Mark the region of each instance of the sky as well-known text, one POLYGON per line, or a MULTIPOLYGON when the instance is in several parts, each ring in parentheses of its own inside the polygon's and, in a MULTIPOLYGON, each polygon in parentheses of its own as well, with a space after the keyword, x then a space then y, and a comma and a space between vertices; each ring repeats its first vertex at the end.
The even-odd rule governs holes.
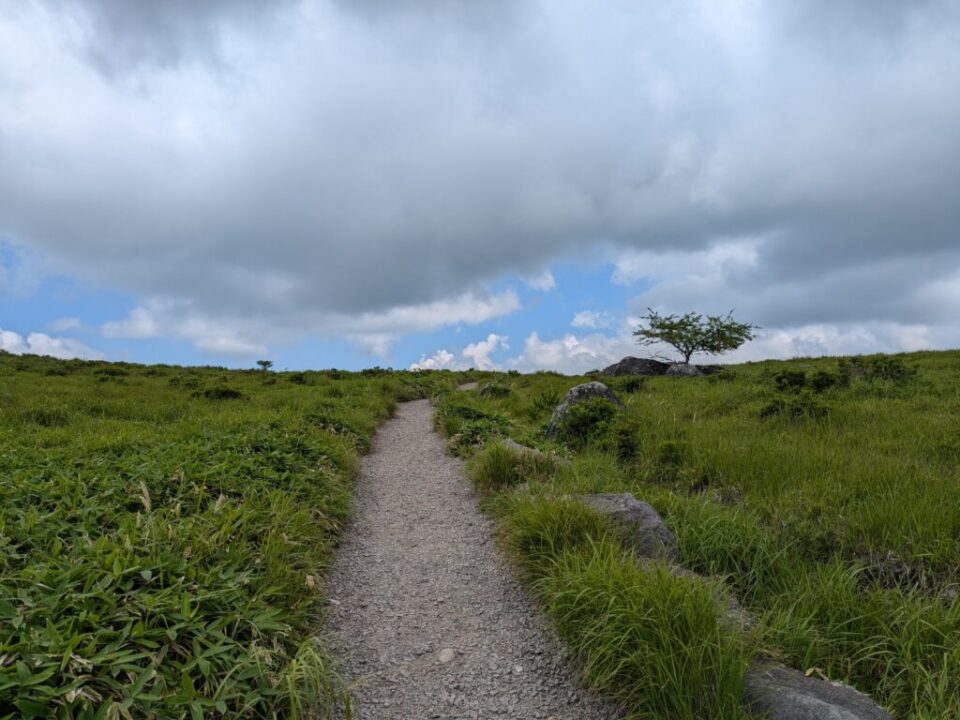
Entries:
POLYGON ((710 0, 574 2, 567 0, 169 0, 0 0, 0 349, 65 357, 246 367, 270 358, 277 368, 464 367, 581 372, 650 351, 631 335, 649 307, 661 313, 727 314, 761 327, 755 339, 723 360, 955 348, 960 338, 960 0, 710 0))

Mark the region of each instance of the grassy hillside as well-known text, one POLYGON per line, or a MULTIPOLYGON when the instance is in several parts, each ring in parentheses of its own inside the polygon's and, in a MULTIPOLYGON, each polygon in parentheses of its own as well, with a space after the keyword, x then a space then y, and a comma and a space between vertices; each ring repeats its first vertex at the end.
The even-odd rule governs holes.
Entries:
POLYGON ((453 373, 416 377, 406 373, 270 373, 78 362, 0 354, 0 718, 53 716, 66 718, 299 717, 308 709, 319 713, 339 692, 323 648, 312 639, 322 601, 316 586, 350 506, 351 479, 377 425, 389 415, 397 401, 426 395, 458 382, 453 373))
POLYGON ((587 379, 549 375, 491 376, 478 393, 445 398, 439 420, 455 451, 472 458, 472 473, 502 521, 503 531, 596 684, 630 699, 636 707, 671 718, 737 717, 743 666, 755 655, 771 655, 810 672, 851 683, 871 693, 903 718, 960 718, 960 352, 941 352, 870 358, 800 360, 739 365, 707 378, 607 378, 628 407, 621 413, 602 401, 588 403, 572 414, 556 441, 542 434, 550 413, 567 389, 587 379), (761 619, 758 628, 742 638, 703 614, 712 600, 684 579, 639 572, 596 523, 563 499, 572 492, 629 491, 655 505, 677 534, 685 566, 721 579, 715 593, 732 592, 761 619), (572 462, 525 462, 490 440, 506 435, 572 462), (649 619, 663 613, 664 598, 671 598, 669 617, 651 624, 649 619), (706 673, 714 682, 692 682, 706 673))

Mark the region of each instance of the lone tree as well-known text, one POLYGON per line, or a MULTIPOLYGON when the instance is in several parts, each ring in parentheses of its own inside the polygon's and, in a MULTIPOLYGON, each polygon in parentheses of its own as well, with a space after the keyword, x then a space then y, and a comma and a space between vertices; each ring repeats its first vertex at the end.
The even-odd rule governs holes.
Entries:
POLYGON ((633 334, 638 337, 639 344, 646 346, 662 342, 675 348, 683 357, 683 362, 687 364, 694 353, 720 354, 737 349, 745 342, 754 338, 754 332, 758 326, 737 322, 732 317, 732 311, 724 316, 708 316, 704 322, 702 315, 691 312, 682 316, 674 315, 662 315, 648 308, 648 314, 641 319, 648 321, 645 326, 641 325, 633 334))
POLYGON ((271 369, 273 365, 273 361, 267 360, 259 360, 255 362, 260 368, 261 370, 265 372, 271 369))

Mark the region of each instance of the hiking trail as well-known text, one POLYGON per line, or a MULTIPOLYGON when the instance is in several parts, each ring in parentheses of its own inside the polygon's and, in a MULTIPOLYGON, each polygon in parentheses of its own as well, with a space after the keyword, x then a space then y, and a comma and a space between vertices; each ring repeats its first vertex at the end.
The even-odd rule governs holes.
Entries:
POLYGON ((495 543, 492 522, 480 513, 476 496, 465 476, 462 460, 447 455, 444 442, 432 429, 433 408, 428 400, 400 404, 396 415, 377 432, 370 455, 364 456, 356 487, 354 512, 325 583, 331 606, 324 631, 328 644, 341 661, 353 696, 354 717, 363 720, 392 720, 513 718, 527 720, 614 720, 620 716, 615 706, 584 691, 548 622, 495 543))

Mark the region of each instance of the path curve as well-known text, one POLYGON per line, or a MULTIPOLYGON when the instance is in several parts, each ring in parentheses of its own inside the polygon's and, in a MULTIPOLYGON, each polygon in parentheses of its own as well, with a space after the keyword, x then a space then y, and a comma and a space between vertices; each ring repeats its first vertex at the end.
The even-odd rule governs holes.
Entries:
POLYGON ((525 720, 613 720, 619 716, 612 704, 593 698, 580 689, 560 646, 544 618, 496 547, 491 522, 479 512, 475 495, 463 474, 463 462, 446 454, 444 442, 432 429, 433 408, 427 400, 401 404, 396 415, 378 431, 371 454, 364 458, 357 483, 354 515, 327 579, 327 595, 332 603, 325 630, 330 647, 341 660, 353 692, 355 715, 363 720, 387 720, 521 718, 525 720))

